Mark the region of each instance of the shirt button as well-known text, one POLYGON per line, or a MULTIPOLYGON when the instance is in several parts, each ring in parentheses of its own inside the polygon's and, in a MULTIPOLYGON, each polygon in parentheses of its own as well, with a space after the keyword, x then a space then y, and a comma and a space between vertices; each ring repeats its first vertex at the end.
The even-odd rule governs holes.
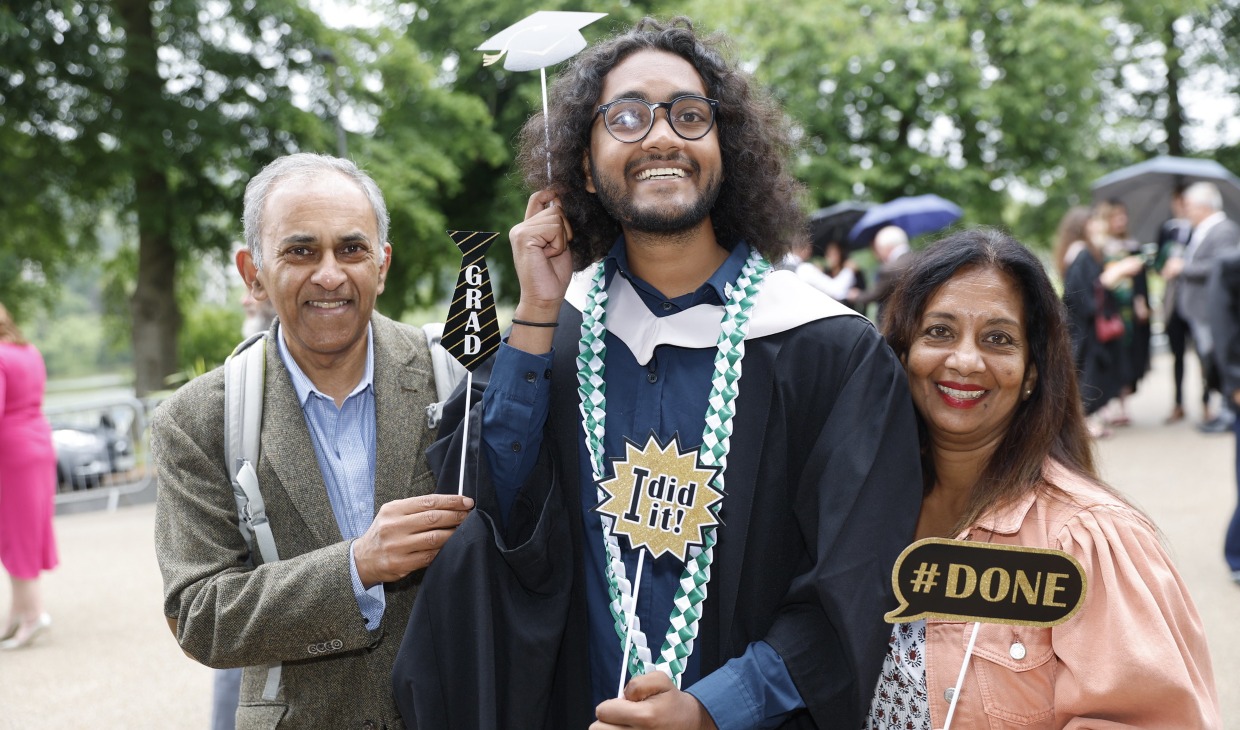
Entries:
POLYGON ((550 379, 552 372, 551 374, 551 369, 545 369, 543 374, 543 378, 546 379, 550 379))
POLYGON ((648 373, 647 378, 648 382, 652 384, 657 382, 659 376, 655 373, 648 373))
POLYGON ((525 378, 526 382, 533 383, 537 380, 536 372, 530 371, 525 374, 525 378))
POLYGON ((1026 649, 1021 642, 1017 641, 1012 644, 1010 648, 1010 656, 1015 660, 1022 660, 1027 654, 1026 649))
POLYGON ((513 453, 520 452, 522 448, 520 442, 514 441, 511 446, 513 453))
POLYGON ((944 701, 951 702, 955 694, 955 688, 947 688, 944 693, 944 701))
POLYGON ((664 311, 669 311, 673 309, 673 304, 668 301, 664 301, 661 306, 664 311))

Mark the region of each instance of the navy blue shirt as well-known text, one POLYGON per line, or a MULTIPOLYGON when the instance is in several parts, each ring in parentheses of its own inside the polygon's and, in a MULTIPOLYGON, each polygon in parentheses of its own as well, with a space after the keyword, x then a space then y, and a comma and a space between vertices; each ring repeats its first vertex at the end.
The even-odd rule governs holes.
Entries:
MULTIPOLYGON (((717 350, 660 345, 649 362, 641 365, 621 339, 608 332, 606 343, 606 458, 624 455, 625 435, 644 446, 652 430, 664 444, 676 435, 682 451, 700 446, 717 350)), ((532 355, 502 344, 483 401, 483 436, 502 516, 506 516, 536 460, 550 401, 549 380, 542 376, 551 368, 551 355, 532 355)), ((741 657, 735 658, 709 677, 702 678, 698 650, 690 655, 681 685, 701 701, 721 729, 773 727, 803 703, 779 655, 766 642, 754 642, 741 657)), ((600 516, 591 510, 599 503, 584 438, 579 442, 581 498, 585 540, 585 576, 593 699, 596 704, 617 695, 623 648, 610 611, 600 516)), ((616 274, 627 278, 650 311, 661 318, 700 304, 723 305, 727 301, 725 287, 736 281, 751 249, 740 243, 713 275, 697 291, 671 299, 630 273, 622 238, 603 261, 608 283, 616 274)), ((672 601, 685 566, 681 560, 669 554, 655 560, 647 556, 638 593, 637 611, 653 657, 657 658, 669 624, 672 601)), ((636 576, 637 554, 622 536, 619 541, 629 580, 636 576)))

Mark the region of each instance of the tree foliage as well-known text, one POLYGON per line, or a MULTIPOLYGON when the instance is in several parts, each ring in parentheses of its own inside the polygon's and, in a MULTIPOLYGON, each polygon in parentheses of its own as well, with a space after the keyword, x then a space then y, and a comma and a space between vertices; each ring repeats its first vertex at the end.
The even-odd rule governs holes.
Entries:
MULTIPOLYGON (((493 142, 485 137, 485 111, 479 103, 435 84, 437 74, 401 36, 329 30, 315 13, 296 0, 34 0, 0 7, 0 141, 8 152, 0 168, 6 179, 30 181, 19 188, 4 186, 0 222, 21 233, 0 243, 0 298, 22 298, 40 276, 54 275, 78 248, 90 248, 92 214, 105 207, 121 210, 138 257, 129 303, 137 392, 159 389, 165 376, 178 369, 177 340, 182 319, 175 290, 180 262, 202 251, 223 251, 236 244, 243 183, 266 162, 291 151, 334 151, 335 134, 328 120, 346 94, 375 111, 381 125, 349 151, 364 167, 372 168, 396 204, 393 213, 405 235, 428 241, 439 198, 493 142), (355 82, 335 93, 320 64, 322 49, 332 49, 355 82), (456 143, 453 133, 479 130, 474 147, 456 143)), ((417 285, 411 266, 399 269, 384 304, 399 311, 417 285)), ((403 261, 418 262, 423 248, 412 245, 403 261)))
MULTIPOLYGON (((510 0, 368 0, 348 7, 377 21, 360 28, 327 27, 306 0, 28 0, 0 5, 0 177, 21 183, 0 186, 0 299, 21 316, 50 304, 58 281, 100 252, 98 220, 111 212, 124 232, 125 246, 104 270, 103 300, 129 327, 140 393, 179 368, 177 338, 184 317, 175 282, 194 274, 187 262, 237 246, 243 184, 267 161, 293 150, 335 152, 341 128, 348 154, 374 175, 387 196, 392 217, 393 268, 378 306, 390 316, 436 303, 451 289, 458 254, 444 231, 455 227, 507 231, 523 214, 525 193, 512 170, 515 132, 540 105, 539 74, 483 65, 478 44, 536 9, 580 9, 568 0, 551 0, 535 8, 510 0)), ((1236 168, 1240 144, 1210 150, 1194 143, 1201 126, 1184 111, 1184 89, 1204 71, 1229 79, 1233 105, 1240 75, 1240 0, 1168 0, 1157 3, 1097 0, 688 0, 674 10, 731 36, 733 53, 776 95, 800 139, 796 171, 808 187, 807 210, 844 199, 879 200, 932 191, 963 205, 967 223, 1005 224, 1031 243, 1046 242, 1065 207, 1088 197, 1089 183, 1107 170, 1156 154, 1214 154, 1236 168)), ((644 14, 669 12, 652 0, 610 0, 588 8, 610 14, 582 31, 589 42, 625 29, 644 14)), ((490 254, 501 299, 516 294, 506 247, 501 242, 490 254)))

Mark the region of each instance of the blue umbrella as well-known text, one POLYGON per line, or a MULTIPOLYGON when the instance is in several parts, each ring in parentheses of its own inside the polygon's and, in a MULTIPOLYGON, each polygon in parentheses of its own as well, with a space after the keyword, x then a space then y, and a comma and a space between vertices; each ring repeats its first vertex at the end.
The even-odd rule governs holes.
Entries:
POLYGON ((963 215, 961 208, 953 203, 936 195, 926 194, 917 196, 902 197, 870 208, 851 229, 849 237, 855 249, 868 245, 878 231, 887 226, 899 226, 911 237, 940 230, 958 221, 963 215))
POLYGON ((1172 216, 1171 199, 1176 187, 1201 181, 1214 183, 1220 190, 1227 215, 1234 219, 1240 219, 1240 180, 1226 168, 1213 160, 1167 156, 1160 156, 1112 172, 1098 179, 1091 186, 1093 201, 1117 199, 1124 203, 1128 213, 1130 235, 1140 242, 1156 242, 1161 224, 1172 216))

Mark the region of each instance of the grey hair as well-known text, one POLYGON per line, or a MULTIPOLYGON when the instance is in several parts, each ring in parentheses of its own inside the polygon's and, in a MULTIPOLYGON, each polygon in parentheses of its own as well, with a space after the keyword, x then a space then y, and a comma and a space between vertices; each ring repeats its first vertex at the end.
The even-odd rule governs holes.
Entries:
POLYGON ((1212 183, 1206 182, 1195 182, 1187 187, 1184 191, 1183 196, 1184 201, 1203 206, 1214 211, 1222 210, 1223 206, 1222 197, 1218 187, 1212 183))
POLYGON ((251 178, 246 187, 242 220, 245 240, 251 254, 256 269, 262 269, 261 236, 265 203, 277 183, 291 179, 304 178, 326 172, 336 172, 355 182, 367 197, 375 214, 378 236, 378 261, 381 266, 386 256, 384 246, 387 242, 390 219, 382 193, 373 179, 352 161, 323 154, 307 153, 294 153, 276 159, 251 178))

